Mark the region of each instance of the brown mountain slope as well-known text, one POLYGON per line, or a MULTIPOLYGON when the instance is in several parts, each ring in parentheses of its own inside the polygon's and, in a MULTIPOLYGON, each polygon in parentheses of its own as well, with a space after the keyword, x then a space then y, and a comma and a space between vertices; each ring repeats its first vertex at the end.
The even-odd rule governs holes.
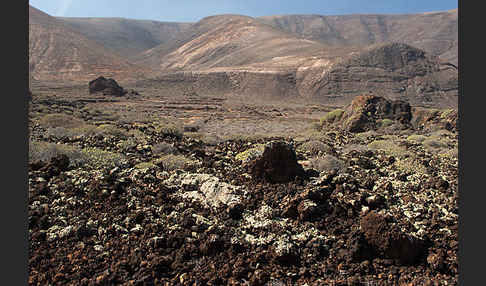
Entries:
POLYGON ((119 79, 137 78, 142 74, 143 70, 135 65, 130 63, 111 53, 102 46, 90 40, 61 21, 54 18, 29 5, 29 71, 30 75, 34 80, 51 81, 75 81, 79 82, 93 79, 99 75, 110 76, 115 76, 119 79))
MULTIPOLYGON (((208 93, 254 95, 260 97, 299 97, 311 98, 334 104, 348 104, 355 95, 371 92, 390 98, 400 98, 408 100, 415 105, 424 105, 457 107, 457 68, 445 60, 457 58, 457 51, 451 38, 457 37, 457 17, 454 11, 413 15, 345 16, 278 16, 255 18, 238 15, 223 15, 207 17, 198 22, 174 32, 162 31, 159 35, 165 42, 130 58, 138 66, 144 66, 156 83, 166 86, 174 86, 177 92, 192 90, 201 94, 208 93)), ((77 20, 55 19, 44 13, 31 13, 30 53, 32 74, 43 79, 54 77, 59 79, 80 78, 82 74, 90 77, 99 72, 117 74, 117 79, 136 79, 141 70, 111 54, 93 39, 99 37, 98 41, 126 53, 132 53, 146 45, 154 45, 155 36, 135 35, 138 28, 149 29, 134 22, 124 25, 122 19, 99 19, 83 20, 78 29, 72 26, 77 20), (122 34, 137 43, 123 48, 122 34), (75 29, 84 30, 90 39, 75 29), (108 27, 115 27, 111 34, 108 27), (91 24, 93 31, 87 32, 91 24)))
POLYGON ((262 97, 303 97, 336 104, 347 104, 358 94, 371 92, 390 98, 401 98, 422 106, 432 105, 450 107, 457 106, 457 70, 452 66, 444 65, 439 57, 416 47, 401 43, 385 41, 378 44, 331 44, 305 39, 296 34, 276 29, 253 18, 234 15, 224 15, 205 18, 186 31, 178 41, 179 46, 169 53, 163 47, 164 55, 160 55, 159 46, 146 52, 145 64, 155 64, 154 69, 159 71, 161 82, 168 84, 189 84, 199 92, 219 92, 232 94, 255 95, 262 97))
POLYGON ((276 28, 295 34, 303 38, 338 46, 353 45, 368 45, 386 42, 403 42, 421 49, 433 55, 439 56, 442 61, 446 61, 457 65, 458 53, 458 9, 449 11, 415 14, 393 15, 349 15, 333 16, 311 15, 289 15, 260 17, 257 19, 276 28))
POLYGON ((317 42, 299 38, 264 24, 250 17, 235 15, 219 15, 205 18, 192 26, 189 30, 179 35, 175 45, 169 53, 166 45, 159 46, 144 52, 139 58, 137 63, 149 65, 162 71, 193 70, 205 70, 214 68, 243 67, 272 60, 278 57, 311 57, 321 53, 326 47, 322 44, 317 42))
POLYGON ((193 23, 186 23, 164 22, 144 20, 138 20, 119 18, 78 18, 58 17, 57 19, 69 24, 75 29, 88 38, 95 41, 119 55, 126 57, 131 57, 161 44, 168 44, 174 41, 174 36, 191 26, 193 23))
POLYGON ((405 99, 415 106, 457 107, 458 75, 457 69, 451 66, 442 64, 438 57, 428 54, 422 50, 402 43, 386 43, 371 46, 360 52, 352 53, 329 66, 316 66, 299 73, 297 84, 300 94, 324 100, 330 100, 341 103, 348 103, 356 95, 370 92, 393 99, 405 99))

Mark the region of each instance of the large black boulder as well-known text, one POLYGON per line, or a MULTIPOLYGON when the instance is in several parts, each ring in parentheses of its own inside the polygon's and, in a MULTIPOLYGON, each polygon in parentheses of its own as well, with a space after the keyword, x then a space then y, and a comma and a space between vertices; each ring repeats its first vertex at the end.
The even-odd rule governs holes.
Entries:
POLYGON ((288 182, 299 176, 304 177, 305 172, 301 165, 297 161, 296 153, 291 145, 285 142, 275 141, 266 144, 263 152, 261 155, 249 162, 249 171, 253 178, 262 180, 273 183, 283 183, 288 182))
POLYGON ((102 76, 101 76, 96 79, 89 82, 89 93, 92 94, 96 93, 101 92, 105 95, 122 96, 126 94, 127 92, 113 79, 109 78, 107 79, 102 76))

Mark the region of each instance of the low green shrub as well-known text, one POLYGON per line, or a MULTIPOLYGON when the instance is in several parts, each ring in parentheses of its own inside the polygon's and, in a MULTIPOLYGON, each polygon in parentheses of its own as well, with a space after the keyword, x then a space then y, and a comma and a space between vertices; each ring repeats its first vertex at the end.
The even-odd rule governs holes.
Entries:
POLYGON ((81 150, 83 156, 86 164, 94 168, 102 168, 120 166, 125 158, 122 154, 115 153, 103 150, 96 148, 89 147, 81 150))
POLYGON ((385 119, 378 120, 378 122, 377 122, 380 128, 381 127, 386 127, 390 126, 394 124, 394 121, 390 119, 385 118, 385 119))
POLYGON ((397 169, 404 173, 415 174, 426 174, 427 170, 425 166, 420 162, 417 159, 409 157, 410 158, 403 158, 398 160, 393 164, 395 165, 397 169))
POLYGON ((454 112, 456 110, 450 109, 445 109, 444 111, 443 109, 440 115, 440 118, 443 119, 447 118, 450 114, 454 112))
POLYGON ((328 153, 331 151, 331 147, 324 143, 320 141, 315 140, 311 140, 311 141, 306 142, 297 147, 297 151, 309 153, 311 155, 319 155, 319 153, 323 154, 328 153))
POLYGON ((154 165, 155 164, 159 166, 162 166, 163 170, 167 171, 171 171, 179 169, 184 170, 191 169, 189 168, 195 167, 195 166, 197 162, 185 157, 186 156, 180 155, 169 154, 159 158, 154 161, 154 165))
POLYGON ((352 151, 356 151, 361 152, 369 150, 369 148, 367 145, 357 144, 349 144, 345 146, 344 146, 342 150, 343 153, 346 154, 351 152, 352 151))
POLYGON ((61 154, 68 156, 71 166, 77 167, 82 166, 88 166, 94 168, 112 167, 121 165, 125 158, 124 156, 120 154, 102 150, 97 148, 90 148, 80 149, 80 148, 64 144, 56 144, 47 142, 31 141, 29 145, 29 162, 41 161, 48 162, 51 158, 61 154))
POLYGON ((310 161, 309 167, 318 171, 321 172, 329 171, 334 170, 338 171, 343 169, 344 167, 344 163, 334 156, 330 155, 326 155, 324 156, 320 156, 312 158, 308 161, 310 161))
POLYGON ((160 142, 152 146, 152 153, 156 155, 165 154, 163 155, 170 154, 176 154, 178 153, 178 149, 172 144, 164 142, 160 142))
POLYGON ((139 169, 148 169, 158 167, 152 162, 143 162, 136 164, 134 167, 134 168, 139 169))
POLYGON ((344 114, 344 110, 340 109, 336 109, 332 111, 324 115, 325 116, 321 118, 320 121, 321 126, 327 123, 332 123, 341 119, 342 115, 344 114))
POLYGON ((410 155, 406 148, 402 146, 399 146, 398 144, 391 140, 376 140, 367 145, 369 148, 375 150, 380 150, 385 151, 386 154, 396 157, 405 157, 406 155, 410 155))
POLYGON ((181 139, 183 136, 183 129, 175 124, 168 123, 170 124, 166 124, 158 125, 156 128, 156 132, 164 136, 175 137, 173 138, 181 139))
POLYGON ((50 128, 58 128, 56 127, 71 128, 79 127, 83 125, 84 125, 84 121, 78 119, 72 116, 60 113, 55 113, 53 114, 47 114, 43 116, 39 119, 39 124, 42 126, 50 128))
POLYGON ((432 153, 439 153, 446 150, 443 149, 448 149, 448 146, 446 142, 445 141, 438 138, 429 138, 425 140, 422 143, 425 149, 432 153))
POLYGON ((251 142, 255 142, 267 140, 274 137, 279 137, 274 135, 276 134, 264 134, 256 133, 254 134, 231 134, 223 136, 222 135, 222 140, 227 141, 236 141, 251 142))
POLYGON ((37 141, 29 141, 29 152, 28 154, 29 162, 43 161, 45 162, 49 161, 53 157, 55 157, 61 154, 67 155, 70 159, 71 165, 75 165, 77 161, 81 161, 82 153, 80 149, 75 147, 64 144, 56 144, 47 142, 37 141))
POLYGON ((264 144, 257 144, 252 147, 240 153, 235 156, 235 159, 240 161, 243 163, 245 163, 262 154, 264 150, 265 146, 264 144))
POLYGON ((97 126, 95 130, 96 133, 104 135, 109 135, 119 137, 125 137, 127 136, 127 132, 111 124, 102 124, 98 126, 97 126))
POLYGON ((222 139, 216 135, 202 132, 184 132, 184 137, 189 138, 191 138, 199 140, 208 145, 216 145, 224 141, 222 139))
POLYGON ((131 137, 130 137, 125 140, 122 141, 117 144, 117 148, 121 151, 123 151, 125 152, 136 147, 138 144, 137 140, 135 138, 131 137))
POLYGON ((417 142, 418 143, 422 143, 425 139, 426 141, 427 137, 423 135, 417 134, 413 134, 407 137, 407 141, 417 142))
POLYGON ((121 129, 113 125, 109 124, 103 124, 98 126, 86 124, 81 125, 76 127, 71 128, 63 127, 56 127, 48 128, 46 132, 47 136, 52 136, 56 138, 73 138, 79 136, 93 136, 97 135, 108 136, 127 137, 127 133, 121 129))

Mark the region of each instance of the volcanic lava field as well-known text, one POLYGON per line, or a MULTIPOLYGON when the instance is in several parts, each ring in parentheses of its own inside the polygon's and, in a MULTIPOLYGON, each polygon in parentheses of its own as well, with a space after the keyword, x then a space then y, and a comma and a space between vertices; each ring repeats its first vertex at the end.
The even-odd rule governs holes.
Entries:
POLYGON ((373 95, 358 96, 349 104, 342 107, 294 100, 249 102, 237 97, 203 95, 188 93, 175 97, 168 95, 155 85, 126 85, 135 92, 120 96, 89 94, 87 86, 40 86, 33 87, 29 108, 29 285, 457 285, 458 265, 457 110, 410 107, 407 102, 389 100, 373 95))

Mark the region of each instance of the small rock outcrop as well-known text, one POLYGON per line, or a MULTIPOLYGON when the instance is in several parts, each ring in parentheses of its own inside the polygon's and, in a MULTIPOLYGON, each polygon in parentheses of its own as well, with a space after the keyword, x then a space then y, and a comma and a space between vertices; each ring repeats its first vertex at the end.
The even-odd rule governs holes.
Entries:
POLYGON ((414 108, 413 112, 413 117, 411 121, 412 125, 417 129, 425 130, 440 129, 445 129, 452 132, 458 132, 458 122, 459 118, 457 110, 453 109, 449 109, 441 110, 434 109, 414 108))
POLYGON ((404 125, 408 125, 411 118, 411 108, 408 102, 399 100, 393 101, 374 95, 364 95, 362 96, 357 96, 346 109, 344 115, 344 128, 351 132, 363 132, 377 128, 382 121, 387 119, 398 122, 404 125))
POLYGON ((417 61, 426 59, 425 52, 422 50, 406 44, 397 42, 392 42, 394 43, 381 44, 371 48, 367 51, 361 53, 349 62, 357 66, 383 68, 381 69, 392 70, 401 69, 407 66, 408 64, 417 62, 417 61))
POLYGON ((378 129, 379 127, 397 123, 405 127, 411 127, 410 122, 412 116, 410 103, 400 100, 389 100, 383 97, 372 95, 361 95, 354 98, 354 100, 343 110, 339 112, 331 112, 329 116, 329 120, 325 118, 323 121, 324 124, 335 123, 347 131, 355 133, 378 129))
POLYGON ((274 183, 280 183, 292 181, 297 176, 302 176, 305 172, 302 166, 298 164, 296 154, 293 147, 289 143, 278 141, 277 141, 266 144, 262 153, 248 163, 249 172, 254 179, 258 179, 274 183))
POLYGON ((384 257, 396 260, 401 264, 406 265, 414 264, 417 260, 424 252, 425 246, 424 242, 406 234, 401 232, 397 227, 387 222, 384 217, 373 211, 362 218, 361 223, 361 231, 363 232, 367 242, 371 245, 375 252, 384 257))
POLYGON ((96 79, 89 82, 89 93, 92 94, 99 92, 102 92, 104 96, 105 95, 122 96, 126 94, 127 92, 113 79, 109 78, 107 79, 102 76, 101 76, 96 79))
POLYGON ((59 175, 62 171, 66 171, 69 168, 70 160, 68 156, 64 154, 59 154, 59 155, 52 157, 49 162, 40 161, 32 162, 29 166, 30 170, 40 171, 45 173, 48 178, 59 175))

